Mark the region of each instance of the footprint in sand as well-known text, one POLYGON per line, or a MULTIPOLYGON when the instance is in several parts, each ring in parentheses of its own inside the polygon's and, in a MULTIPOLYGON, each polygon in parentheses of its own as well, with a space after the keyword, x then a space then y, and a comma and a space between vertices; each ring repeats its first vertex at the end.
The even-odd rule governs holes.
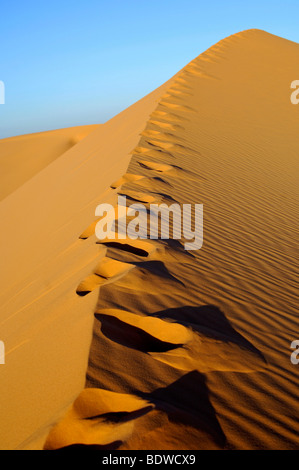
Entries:
POLYGON ((161 139, 164 143, 164 141, 175 144, 180 141, 181 143, 184 139, 183 138, 176 135, 170 132, 159 131, 151 129, 149 129, 144 131, 140 134, 144 137, 147 137, 155 139, 161 139))
POLYGON ((195 113, 198 112, 194 109, 190 107, 185 105, 181 105, 169 102, 164 99, 160 101, 160 105, 165 107, 171 109, 178 111, 187 112, 191 112, 195 113))
POLYGON ((185 171, 181 167, 174 165, 167 164, 148 161, 138 161, 138 163, 142 168, 160 173, 165 173, 170 176, 178 178, 184 178, 193 179, 194 175, 190 172, 185 171))
POLYGON ((150 157, 158 159, 158 160, 162 158, 166 159, 170 159, 173 161, 176 157, 171 153, 167 151, 157 148, 156 149, 139 147, 131 154, 137 157, 143 156, 146 157, 150 157))
POLYGON ((136 420, 145 415, 154 409, 154 405, 147 401, 133 395, 113 392, 97 388, 88 388, 81 392, 64 418, 60 423, 53 428, 48 437, 44 447, 45 450, 54 450, 77 445, 94 445, 98 448, 107 449, 117 448, 120 444, 128 439, 134 431, 136 420))
POLYGON ((177 100, 181 100, 184 101, 185 97, 188 96, 192 96, 192 94, 188 92, 179 90, 171 89, 166 93, 164 94, 163 99, 166 99, 173 98, 177 100))
POLYGON ((162 119, 166 121, 177 122, 182 122, 186 120, 187 119, 173 113, 164 111, 160 111, 156 110, 151 115, 151 119, 162 119))
POLYGON ((149 315, 143 316, 132 313, 128 311, 116 309, 105 309, 98 312, 102 317, 106 315, 117 319, 148 334, 151 337, 162 343, 168 344, 174 347, 177 346, 181 346, 191 341, 193 336, 191 330, 178 323, 172 323, 149 315))
POLYGON ((109 240, 99 241, 98 244, 104 245, 108 248, 115 248, 123 252, 131 253, 143 257, 147 257, 156 251, 156 246, 152 243, 142 240, 132 240, 128 238, 124 240, 109 240))
POLYGON ((153 120, 153 119, 148 122, 162 129, 165 129, 173 131, 184 129, 183 126, 175 124, 169 123, 163 121, 157 120, 153 120))
POLYGON ((138 164, 143 168, 150 170, 153 170, 162 173, 170 171, 176 168, 176 167, 171 165, 158 163, 149 161, 138 161, 138 164))
POLYGON ((135 265, 114 260, 107 257, 104 257, 94 270, 93 274, 89 276, 80 283, 75 292, 80 296, 84 296, 91 292, 101 285, 118 279, 125 274, 135 267, 135 265))
POLYGON ((116 189, 126 183, 136 182, 144 178, 144 176, 140 175, 126 173, 125 175, 124 175, 118 180, 110 185, 110 186, 112 189, 116 189))
MULTIPOLYGON (((156 360, 164 363, 176 369, 186 372, 196 370, 202 373, 213 371, 251 372, 265 369, 266 361, 256 349, 236 332, 231 328, 230 336, 222 335, 217 332, 202 329, 195 324, 186 326, 167 318, 159 318, 155 316, 135 314, 127 311, 115 309, 104 309, 96 313, 102 318, 115 318, 123 324, 122 331, 127 331, 127 338, 135 337, 136 341, 132 344, 126 343, 127 347, 142 349, 156 360)), ((110 340, 114 336, 109 329, 110 340)))
POLYGON ((157 201, 157 196, 153 196, 146 193, 130 190, 125 191, 127 192, 121 193, 120 191, 119 195, 128 197, 129 198, 135 201, 140 202, 145 204, 150 203, 157 201))
POLYGON ((146 141, 150 146, 159 148, 163 150, 169 150, 174 148, 175 146, 175 144, 174 143, 170 143, 159 141, 154 140, 150 139, 152 140, 146 140, 146 141))

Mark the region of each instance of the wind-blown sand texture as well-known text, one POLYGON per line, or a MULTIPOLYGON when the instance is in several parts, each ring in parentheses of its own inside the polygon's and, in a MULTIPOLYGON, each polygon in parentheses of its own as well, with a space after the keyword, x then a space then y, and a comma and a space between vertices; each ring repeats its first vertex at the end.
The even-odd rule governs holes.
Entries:
POLYGON ((95 449, 298 449, 299 426, 297 400, 298 368, 290 363, 290 343, 298 337, 299 323, 297 310, 298 272, 296 237, 296 203, 298 199, 298 109, 290 103, 290 83, 296 78, 299 55, 299 45, 258 30, 250 30, 229 37, 202 54, 161 87, 94 131, 4 199, 0 204, 2 255, 0 333, 6 347, 6 365, 1 367, 0 393, 2 398, 0 440, 1 448, 57 448, 89 446, 95 449), (204 245, 200 251, 187 252, 180 241, 152 240, 96 240, 94 208, 101 202, 116 204, 118 194, 127 196, 129 201, 204 204, 204 245))

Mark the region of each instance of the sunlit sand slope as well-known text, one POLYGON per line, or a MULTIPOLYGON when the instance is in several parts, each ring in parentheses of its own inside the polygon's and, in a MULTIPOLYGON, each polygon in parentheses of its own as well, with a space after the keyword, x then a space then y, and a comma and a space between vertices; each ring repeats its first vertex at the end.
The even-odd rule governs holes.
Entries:
POLYGON ((151 112, 168 86, 166 84, 108 122, 100 126, 3 200, 0 204, 1 229, 0 238, 1 261, 0 284, 0 339, 5 342, 6 354, 6 365, 0 367, 0 393, 2 405, 0 409, 0 448, 42 448, 49 430, 55 421, 72 402, 84 387, 89 348, 92 336, 93 315, 97 297, 97 290, 87 298, 80 298, 76 292, 78 285, 99 263, 102 255, 93 240, 78 239, 94 216, 96 206, 100 203, 114 200, 116 194, 108 185, 122 176, 130 162, 130 152, 137 144, 151 112))
POLYGON ((7 196, 57 158, 80 141, 98 127, 98 125, 90 125, 86 126, 76 127, 15 137, 0 140, 0 165, 1 169, 0 178, 0 200, 7 196))
MULTIPOLYGON (((299 323, 297 307, 298 275, 296 236, 296 204, 298 200, 298 109, 290 104, 290 84, 298 74, 299 45, 258 30, 251 30, 232 36, 216 45, 189 64, 174 78, 152 112, 133 151, 129 166, 123 177, 110 183, 116 193, 129 196, 130 201, 204 204, 204 246, 200 251, 187 253, 178 241, 126 241, 101 243, 104 270, 110 258, 111 268, 106 276, 101 275, 101 263, 95 262, 93 268, 79 283, 77 291, 83 306, 90 296, 99 293, 85 389, 64 418, 49 434, 45 449, 85 445, 109 449, 205 449, 209 448, 254 449, 298 449, 299 426, 297 400, 298 369, 290 363, 290 342, 298 337, 299 323)), ((87 225, 82 243, 96 242, 93 226, 87 225)))

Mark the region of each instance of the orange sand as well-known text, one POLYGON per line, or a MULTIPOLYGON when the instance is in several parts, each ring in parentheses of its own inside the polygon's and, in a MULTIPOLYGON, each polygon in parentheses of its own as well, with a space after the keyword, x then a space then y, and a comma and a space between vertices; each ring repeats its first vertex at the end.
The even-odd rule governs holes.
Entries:
POLYGON ((61 155, 84 138, 94 130, 98 128, 98 125, 85 126, 62 129, 34 134, 26 135, 4 139, 0 141, 0 163, 1 167, 0 184, 0 200, 10 194, 61 155))
POLYGON ((298 271, 296 236, 296 203, 298 199, 298 108, 290 103, 290 85, 298 73, 299 45, 258 30, 249 30, 225 39, 191 62, 167 83, 93 132, 42 169, 0 203, 2 258, 0 332, 6 347, 6 366, 0 366, 0 392, 3 406, 0 412, 0 448, 50 449, 86 445, 110 449, 298 449, 299 423, 297 409, 297 389, 299 369, 290 362, 290 343, 298 337, 299 323, 297 311, 298 271), (179 241, 142 240, 99 243, 94 235, 96 206, 101 202, 116 203, 117 194, 127 195, 132 201, 204 204, 204 247, 198 252, 186 252, 179 241))

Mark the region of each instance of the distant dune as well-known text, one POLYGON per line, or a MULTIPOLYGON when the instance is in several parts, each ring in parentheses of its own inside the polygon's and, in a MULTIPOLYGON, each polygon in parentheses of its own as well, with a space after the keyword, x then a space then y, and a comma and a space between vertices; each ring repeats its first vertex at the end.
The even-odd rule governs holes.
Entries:
POLYGON ((298 73, 299 45, 259 30, 249 30, 227 38, 196 58, 165 84, 108 122, 96 128, 82 140, 54 157, 26 176, 0 204, 2 261, 1 284, 0 338, 6 346, 6 366, 0 366, 0 392, 3 405, 0 411, 0 446, 4 449, 49 449, 90 447, 98 449, 297 449, 299 430, 297 399, 299 369, 290 362, 290 343, 298 337, 298 251, 296 238, 298 189, 298 108, 290 103, 290 85, 298 73), (131 202, 154 203, 204 204, 204 245, 200 251, 185 251, 180 240, 98 240, 95 236, 95 207, 102 202, 115 205, 121 193, 131 202))
POLYGON ((98 125, 87 125, 89 126, 74 127, 70 128, 19 136, 0 140, 0 163, 1 167, 0 182, 0 200, 12 192, 73 146, 98 127, 98 125))

